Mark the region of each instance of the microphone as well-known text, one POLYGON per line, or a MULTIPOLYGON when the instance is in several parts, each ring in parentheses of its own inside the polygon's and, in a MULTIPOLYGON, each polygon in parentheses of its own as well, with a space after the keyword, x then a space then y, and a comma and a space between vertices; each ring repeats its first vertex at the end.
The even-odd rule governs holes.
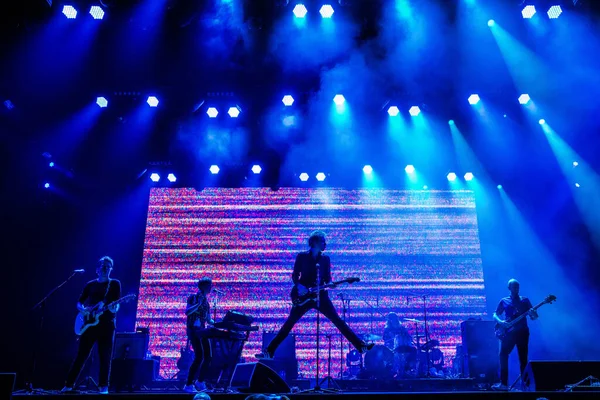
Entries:
POLYGON ((72 272, 76 273, 83 273, 86 271, 83 269, 77 269, 72 272))
POLYGON ((215 293, 220 294, 224 294, 226 293, 218 289, 212 289, 215 293))

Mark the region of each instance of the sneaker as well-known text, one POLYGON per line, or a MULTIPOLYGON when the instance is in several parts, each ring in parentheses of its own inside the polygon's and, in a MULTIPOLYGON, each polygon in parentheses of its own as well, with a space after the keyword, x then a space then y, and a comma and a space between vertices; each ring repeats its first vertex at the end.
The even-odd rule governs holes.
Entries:
POLYGON ((499 391, 507 391, 509 390, 508 386, 501 383, 497 383, 491 386, 492 390, 499 391))
POLYGON ((372 349, 375 345, 374 343, 363 343, 363 344, 359 350, 360 353, 363 354, 372 349))
POLYGON ((184 392, 191 393, 198 393, 198 392, 194 386, 195 385, 185 385, 183 389, 184 392))
POLYGON ((103 386, 99 387, 99 394, 106 394, 110 393, 108 391, 108 387, 106 386, 103 386))
POLYGON ((206 382, 203 382, 197 381, 194 386, 195 386, 195 389, 200 392, 206 391, 208 389, 205 383, 206 382))
POLYGON ((273 359, 273 354, 270 352, 266 350, 262 352, 255 355, 256 358, 259 359, 273 359))
POLYGON ((66 393, 74 391, 74 389, 75 388, 66 386, 61 389, 61 393, 66 393))

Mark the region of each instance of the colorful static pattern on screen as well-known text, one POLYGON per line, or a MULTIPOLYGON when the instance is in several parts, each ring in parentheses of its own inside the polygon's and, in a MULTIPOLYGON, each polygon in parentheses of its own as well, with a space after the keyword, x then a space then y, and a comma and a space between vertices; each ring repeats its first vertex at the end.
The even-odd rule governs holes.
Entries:
MULTIPOLYGON (((472 191, 412 191, 377 189, 283 188, 276 191, 266 188, 152 188, 150 196, 137 315, 137 326, 151 328, 150 351, 161 358, 161 375, 166 378, 175 375, 181 347, 185 346, 185 310, 187 296, 195 291, 198 278, 205 276, 213 278, 214 286, 226 293, 218 296, 216 320, 220 320, 227 310, 237 310, 253 316, 261 331, 252 333, 242 355, 249 362, 262 347, 262 332, 278 330, 288 315, 290 307, 291 272, 296 254, 307 249, 308 234, 315 229, 326 231, 328 246, 326 252, 331 258, 333 280, 359 276, 362 282, 336 289, 329 294, 341 316, 342 308, 338 292, 351 299, 345 318, 357 333, 382 335, 387 313, 394 311, 402 318, 423 320, 426 306, 430 339, 437 339, 448 366, 460 340, 460 322, 469 318, 484 316, 486 312, 483 275, 474 195, 472 191)), ((300 377, 312 377, 315 371, 316 343, 316 315, 311 310, 294 328, 300 377)), ((344 339, 342 352, 338 330, 327 320, 322 317, 321 334, 332 334, 331 375, 338 378, 341 362, 352 346, 344 339)), ((323 337, 320 353, 322 374, 327 373, 328 341, 323 337)), ((404 322, 414 339, 424 334, 422 323, 404 322)), ((214 293, 209 296, 212 305, 216 298, 214 293)))

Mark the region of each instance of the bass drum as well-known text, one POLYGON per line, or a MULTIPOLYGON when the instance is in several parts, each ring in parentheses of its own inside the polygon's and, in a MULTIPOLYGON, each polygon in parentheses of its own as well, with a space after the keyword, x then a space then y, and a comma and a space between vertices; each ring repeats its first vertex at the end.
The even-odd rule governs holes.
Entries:
POLYGON ((364 367, 366 372, 372 377, 385 379, 391 377, 394 363, 394 354, 390 349, 383 345, 375 345, 372 349, 365 354, 364 361, 364 367))

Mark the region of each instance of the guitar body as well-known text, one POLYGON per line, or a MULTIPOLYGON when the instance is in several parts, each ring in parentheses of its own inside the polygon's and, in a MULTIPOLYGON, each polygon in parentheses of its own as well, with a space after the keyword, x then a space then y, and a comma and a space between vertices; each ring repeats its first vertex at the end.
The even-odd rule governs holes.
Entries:
POLYGON ((88 329, 93 326, 97 326, 99 322, 99 318, 104 312, 97 312, 98 310, 102 310, 103 302, 101 302, 93 308, 95 309, 87 315, 81 312, 77 316, 75 322, 74 330, 76 335, 81 335, 88 329))
POLYGON ((317 287, 308 288, 306 293, 300 294, 298 287, 298 285, 294 285, 290 293, 291 298, 293 307, 301 306, 311 301, 315 301, 319 292, 328 289, 334 288, 341 284, 347 283, 350 284, 360 281, 360 278, 355 277, 349 278, 317 287))
POLYGON ((512 327, 506 328, 501 325, 497 323, 496 324, 494 328, 495 332, 495 335, 498 339, 503 340, 512 332, 514 331, 514 327, 512 327))
POLYGON ((529 311, 535 311, 542 306, 546 304, 552 304, 557 298, 553 295, 548 295, 544 300, 526 312, 508 321, 506 325, 502 325, 497 323, 494 328, 496 337, 501 340, 504 340, 511 332, 515 331, 515 327, 518 322, 522 319, 526 318, 529 311))

